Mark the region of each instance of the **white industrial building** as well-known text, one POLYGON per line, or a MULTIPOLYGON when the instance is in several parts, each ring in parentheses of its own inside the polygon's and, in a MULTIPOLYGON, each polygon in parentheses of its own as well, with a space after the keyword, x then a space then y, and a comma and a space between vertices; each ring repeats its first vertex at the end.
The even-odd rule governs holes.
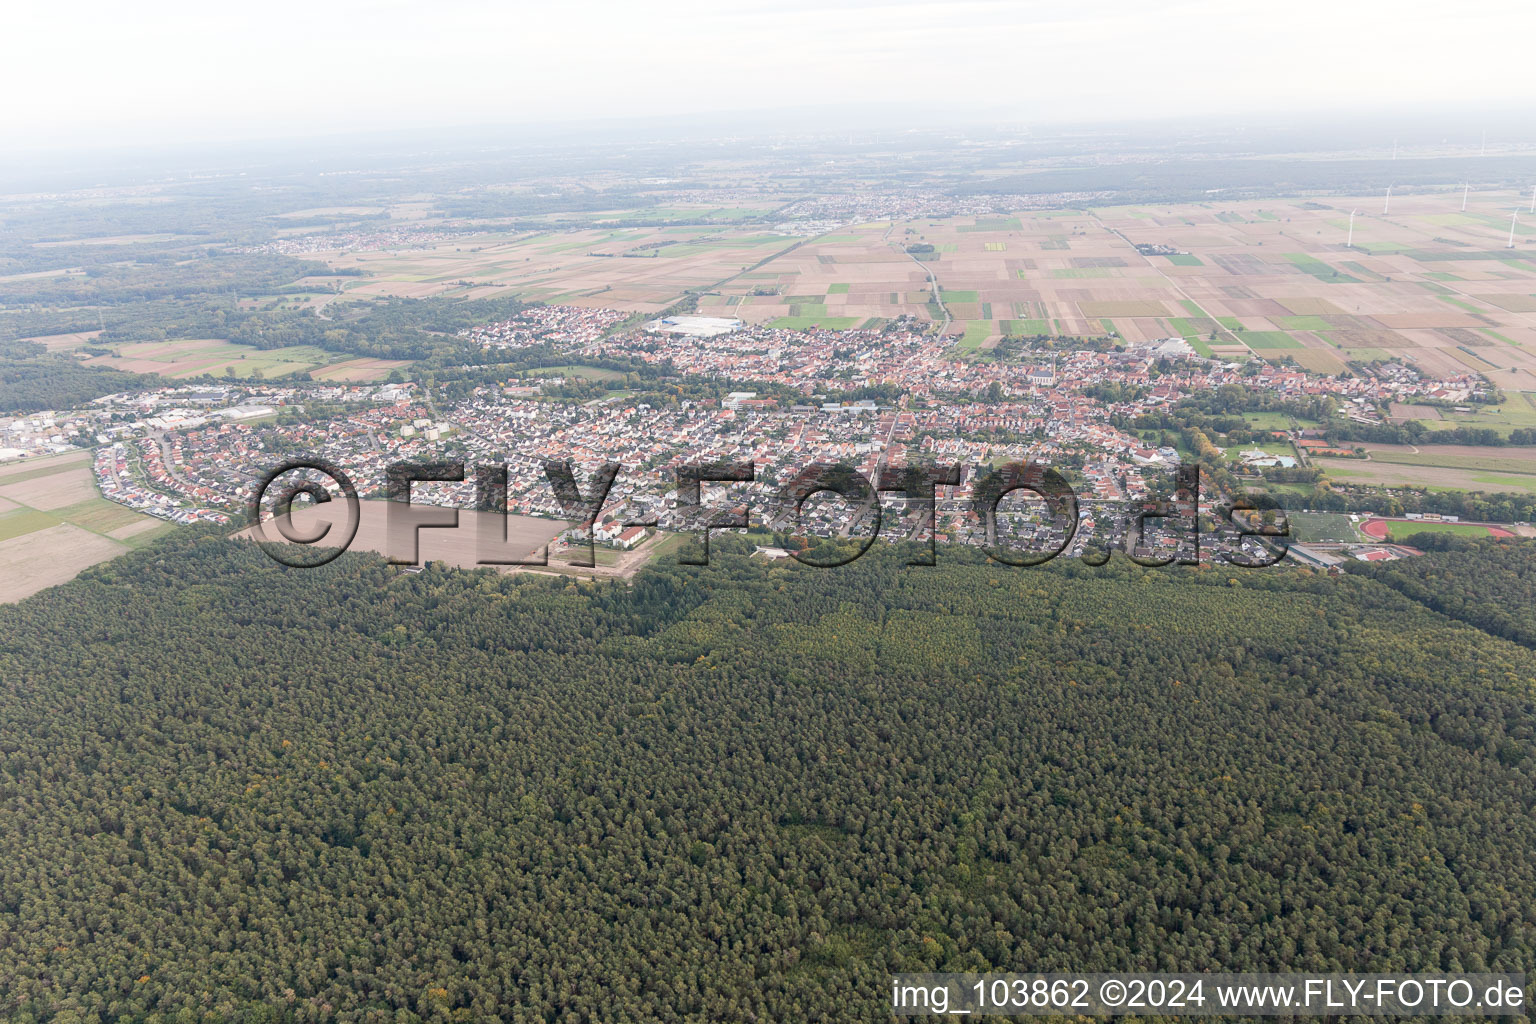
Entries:
POLYGON ((741 319, 691 315, 677 315, 650 321, 645 326, 646 332, 708 338, 730 333, 739 330, 744 326, 741 319))

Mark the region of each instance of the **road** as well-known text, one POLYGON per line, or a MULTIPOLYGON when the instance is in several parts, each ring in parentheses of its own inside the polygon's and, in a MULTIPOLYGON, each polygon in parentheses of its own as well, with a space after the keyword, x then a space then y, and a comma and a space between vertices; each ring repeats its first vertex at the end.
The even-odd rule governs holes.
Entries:
MULTIPOLYGON (((889 451, 898 423, 897 410, 893 410, 892 423, 881 444, 873 478, 871 482, 877 489, 886 464, 889 451)), ((873 510, 876 515, 880 514, 879 492, 877 490, 870 500, 866 501, 850 519, 847 525, 837 532, 840 537, 849 537, 853 529, 873 510)))
MULTIPOLYGON (((905 246, 897 246, 923 270, 928 278, 930 288, 935 302, 943 313, 944 317, 939 333, 942 337, 946 332, 952 320, 950 312, 942 299, 939 285, 930 266, 917 258, 915 254, 906 251, 905 246)), ((890 229, 886 231, 888 237, 890 229)))
POLYGON ((189 487, 197 486, 174 464, 170 448, 167 441, 167 432, 161 431, 151 435, 157 442, 161 452, 162 462, 166 469, 167 473, 181 483, 189 487))
MULTIPOLYGON (((1104 230, 1115 235, 1127 244, 1153 270, 1177 292, 1182 299, 1195 309, 1204 309, 1187 294, 1174 278, 1169 277, 1159 265, 1153 263, 1151 259, 1140 252, 1125 235, 1103 223, 1096 214, 1089 213, 1094 223, 1104 230)), ((1213 317, 1206 317, 1212 320, 1215 329, 1227 335, 1233 344, 1246 347, 1239 337, 1213 317)), ((1191 315, 1196 315, 1193 309, 1187 309, 1191 315)))

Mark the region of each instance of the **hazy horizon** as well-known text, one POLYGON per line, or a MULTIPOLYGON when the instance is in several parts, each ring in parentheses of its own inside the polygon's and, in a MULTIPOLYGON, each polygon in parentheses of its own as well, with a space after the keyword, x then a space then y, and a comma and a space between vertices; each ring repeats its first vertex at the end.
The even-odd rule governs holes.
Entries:
POLYGON ((340 135, 717 115, 834 107, 910 110, 917 119, 1050 124, 1231 116, 1257 117, 1379 110, 1516 108, 1536 98, 1536 87, 1518 62, 1492 59, 1489 49, 1532 15, 1518 0, 1474 0, 1450 19, 1435 19, 1380 0, 1341 6, 1310 0, 1277 11, 1195 0, 1158 10, 1106 0, 1061 15, 1040 2, 852 0, 823 5, 672 2, 643 8, 597 0, 553 10, 459 2, 420 9, 391 0, 355 0, 318 7, 285 1, 256 8, 222 10, 177 3, 146 10, 94 3, 69 9, 34 7, 12 14, 13 36, 27 45, 0 68, 0 86, 27 101, 8 105, 0 117, 11 154, 140 146, 205 145, 340 135))

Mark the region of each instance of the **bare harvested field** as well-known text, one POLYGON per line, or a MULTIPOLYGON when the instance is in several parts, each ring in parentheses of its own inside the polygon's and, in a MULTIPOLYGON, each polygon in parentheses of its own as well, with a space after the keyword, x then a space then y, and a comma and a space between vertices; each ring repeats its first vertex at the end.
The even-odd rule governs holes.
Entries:
POLYGON ((1417 420, 1427 422, 1433 422, 1441 419, 1440 411, 1435 406, 1399 403, 1393 402, 1390 408, 1391 419, 1398 421, 1417 420))
POLYGON ((67 581, 89 566, 108 560, 130 549, 120 543, 68 524, 61 525, 0 541, 0 602, 16 602, 42 589, 67 581))
POLYGON ((22 477, 46 475, 74 465, 84 465, 88 467, 92 457, 90 452, 82 450, 47 457, 26 459, 0 464, 0 483, 22 477))
POLYGON ((103 332, 98 330, 93 331, 29 337, 21 340, 28 341, 43 345, 46 350, 50 352, 74 350, 88 344, 103 332))
POLYGON ((52 510, 81 503, 98 496, 89 465, 83 464, 62 471, 9 483, 0 482, 0 495, 17 503, 41 510, 52 510))
POLYGON ((173 524, 169 524, 150 517, 144 517, 138 521, 109 531, 107 535, 114 539, 122 540, 154 531, 162 531, 174 528, 173 524))
POLYGON ((380 380, 388 376, 390 372, 410 365, 408 361, 362 358, 343 361, 310 372, 311 376, 318 380, 353 382, 363 382, 380 380))
MULTIPOLYGON (((498 517, 490 513, 459 510, 457 529, 421 529, 415 540, 409 514, 436 510, 378 500, 359 502, 360 518, 357 533, 349 549, 371 551, 394 559, 409 560, 419 544, 418 565, 437 560, 457 568, 477 569, 480 558, 530 559, 538 556, 544 545, 570 525, 560 521, 517 515, 498 517), (495 530, 498 518, 506 521, 506 545, 482 548, 478 534, 485 520, 495 530)), ((289 527, 301 535, 313 535, 325 524, 338 533, 345 525, 346 504, 335 501, 294 510, 289 527)), ((282 524, 271 522, 237 532, 239 538, 282 542, 282 524)))

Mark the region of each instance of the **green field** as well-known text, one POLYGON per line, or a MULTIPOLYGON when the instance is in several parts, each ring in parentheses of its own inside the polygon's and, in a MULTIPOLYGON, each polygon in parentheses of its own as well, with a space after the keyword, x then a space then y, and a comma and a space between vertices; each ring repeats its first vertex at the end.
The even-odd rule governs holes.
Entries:
POLYGON ((1245 331, 1238 335, 1249 348, 1270 350, 1279 349, 1296 349, 1304 347, 1286 332, 1280 331, 1245 331))
POLYGON ((60 520, 54 516, 38 510, 24 507, 0 513, 0 542, 59 525, 60 520))
POLYGON ((1445 534, 1466 537, 1483 537, 1489 535, 1489 531, 1485 526, 1471 524, 1430 521, 1431 522, 1393 523, 1389 529, 1388 538, 1395 541, 1400 541, 1416 533, 1445 534))
POLYGON ((1462 300, 1450 296, 1440 295, 1442 300, 1467 312, 1479 315, 1487 315, 1488 311, 1475 306, 1462 300))
POLYGON ((1291 539, 1301 543, 1318 542, 1331 542, 1344 543, 1363 542, 1370 539, 1361 534, 1345 513, 1330 513, 1293 512, 1288 514, 1291 539))
POLYGON ((1245 412, 1242 417, 1255 429, 1276 430, 1282 430, 1289 429, 1293 418, 1286 413, 1273 411, 1245 412))
POLYGON ((958 225, 956 230, 960 232, 978 232, 985 231, 990 232, 1011 230, 1015 231, 1022 230, 1022 223, 1016 218, 978 218, 974 226, 958 225))
POLYGON ((572 377, 598 381, 617 380, 623 378, 624 374, 610 369, 576 364, 564 364, 560 365, 539 367, 535 370, 528 371, 531 376, 539 375, 572 377))
POLYGON ((1290 331, 1296 330, 1307 331, 1327 331, 1333 329, 1333 325, 1321 316, 1313 315, 1302 315, 1300 316, 1283 316, 1273 317, 1274 322, 1284 329, 1290 331))
POLYGON ((1352 261, 1343 261, 1342 266, 1366 281, 1376 283, 1386 282, 1390 279, 1370 270, 1360 263, 1352 261))
POLYGON ((1058 268, 1050 271, 1051 277, 1057 279, 1087 279, 1110 278, 1119 276, 1115 270, 1109 268, 1088 267, 1084 268, 1058 268))
POLYGON ((1522 393, 1515 393, 1505 402, 1499 405, 1487 407, 1473 407, 1478 410, 1470 413, 1461 413, 1448 410, 1443 411, 1441 421, 1427 423, 1433 429, 1442 429, 1459 426, 1465 426, 1492 429, 1506 436, 1512 429, 1536 427, 1536 410, 1520 397, 1522 393))
POLYGON ((1183 266, 1200 266, 1204 265, 1203 261, 1191 254, 1183 253, 1170 255, 1166 257, 1172 265, 1183 266))
POLYGON ((1167 323, 1172 331, 1183 338, 1202 337, 1211 333, 1216 326, 1216 322, 1207 318, 1172 317, 1167 319, 1167 323))
POLYGON ((807 316, 801 315, 778 317, 768 322, 767 327, 794 330, 805 330, 816 327, 832 330, 851 330, 862 318, 841 316, 807 316))
POLYGON ((963 303, 976 303, 980 302, 979 292, 975 290, 952 290, 945 288, 941 288, 941 296, 946 302, 963 303))
POLYGON ((50 514, 77 526, 98 533, 106 534, 123 527, 142 521, 143 515, 126 506, 98 497, 60 509, 53 510, 50 514))
POLYGON ((828 286, 827 294, 847 294, 851 286, 847 283, 835 283, 828 286))
POLYGON ((331 352, 317 346, 305 345, 263 350, 218 339, 200 339, 179 341, 128 343, 113 346, 114 355, 91 359, 90 364, 131 371, 156 373, 169 378, 182 378, 208 374, 216 376, 270 378, 307 371, 355 357, 331 352))
MULTIPOLYGON (((1469 456, 1457 453, 1447 453, 1421 450, 1417 451, 1373 448, 1370 452, 1371 461, 1399 465, 1447 468, 1461 470, 1477 470, 1498 473, 1521 474, 1536 474, 1536 455, 1522 456, 1517 455, 1503 456, 1499 455, 1469 456)), ((1501 449, 1516 452, 1527 450, 1519 448, 1501 449)))
POLYGON ((974 350, 979 349, 983 342, 995 332, 990 321, 980 320, 965 322, 965 333, 957 343, 958 347, 965 350, 974 350))
POLYGON ((1361 283, 1359 279, 1350 275, 1342 273, 1324 262, 1306 254, 1285 254, 1284 258, 1304 272, 1326 283, 1361 283))

